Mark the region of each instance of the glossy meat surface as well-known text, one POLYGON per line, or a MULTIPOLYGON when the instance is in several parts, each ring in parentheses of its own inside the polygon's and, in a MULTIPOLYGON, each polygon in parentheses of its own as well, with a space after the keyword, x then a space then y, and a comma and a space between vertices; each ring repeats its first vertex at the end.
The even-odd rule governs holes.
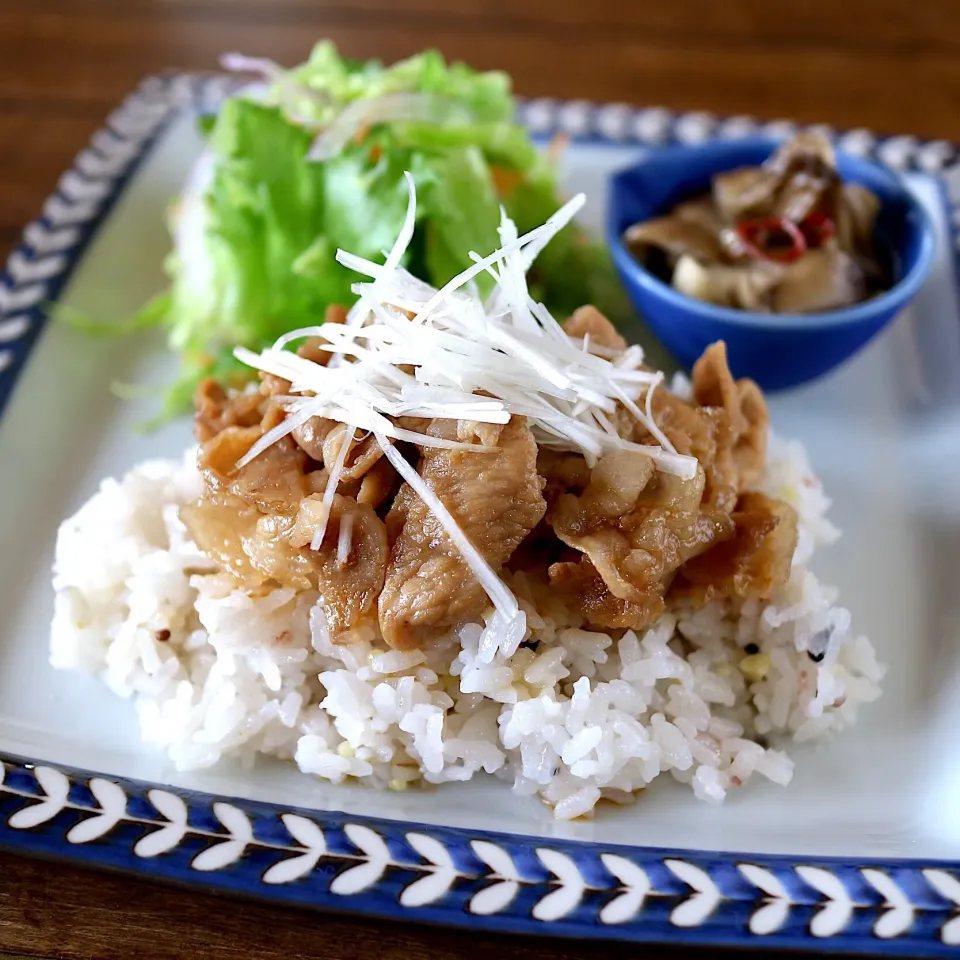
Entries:
MULTIPOLYGON (((455 523, 495 574, 507 568, 537 579, 582 616, 588 625, 606 630, 641 629, 677 603, 700 605, 721 597, 764 597, 788 578, 798 532, 794 510, 755 491, 763 475, 769 426, 766 404, 756 383, 732 378, 722 342, 708 348, 693 369, 690 400, 656 385, 648 405, 656 426, 677 452, 697 458, 697 473, 688 481, 661 470, 646 452, 616 448, 591 465, 581 453, 540 445, 524 417, 515 415, 505 424, 404 415, 393 418, 396 427, 450 444, 469 444, 487 449, 454 449, 402 442, 396 448, 452 516, 455 523)), ((285 420, 290 383, 266 374, 257 390, 229 391, 207 381, 197 391, 196 431, 205 493, 181 514, 196 543, 225 571, 250 590, 272 583, 319 593, 331 638, 347 638, 356 628, 376 626, 389 645, 406 650, 429 644, 465 623, 479 621, 492 602, 435 512, 401 477, 373 435, 319 416, 308 420, 238 467, 255 443, 285 420)), ((594 344, 614 357, 627 346, 612 325, 594 308, 579 309, 564 326, 575 344, 594 344)), ((609 415, 621 438, 644 445, 659 442, 626 406, 620 405, 609 415)), ((325 363, 330 354, 308 339, 296 351, 307 359, 325 363)))

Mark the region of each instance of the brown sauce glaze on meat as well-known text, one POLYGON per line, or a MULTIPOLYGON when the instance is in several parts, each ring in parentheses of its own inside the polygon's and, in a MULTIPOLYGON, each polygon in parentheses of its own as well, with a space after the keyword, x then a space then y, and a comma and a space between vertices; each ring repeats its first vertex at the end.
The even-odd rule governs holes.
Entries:
MULTIPOLYGON (((424 447, 417 472, 450 511, 471 542, 493 569, 498 571, 545 514, 546 505, 542 495, 543 482, 536 470, 537 445, 524 419, 515 416, 501 432, 494 450, 488 453, 424 447)), ((402 649, 417 647, 457 625, 477 618, 489 604, 485 592, 438 520, 406 483, 401 489, 386 520, 391 546, 390 562, 379 604, 380 627, 387 642, 402 649)))
MULTIPOLYGON (((583 454, 539 445, 524 416, 514 416, 505 424, 404 415, 393 419, 397 428, 454 443, 480 445, 484 451, 398 441, 397 447, 493 571, 523 572, 544 582, 591 626, 610 630, 643 628, 676 603, 700 605, 718 598, 765 597, 788 578, 797 539, 797 518, 791 507, 755 491, 766 461, 768 414, 763 395, 753 381, 732 379, 722 342, 708 348, 692 370, 692 399, 683 399, 658 385, 649 401, 656 427, 679 453, 697 458, 697 473, 688 480, 662 471, 648 453, 626 448, 608 452, 591 465, 583 454)), ((196 398, 196 431, 204 493, 197 502, 182 509, 182 517, 197 543, 222 570, 249 588, 271 583, 318 591, 333 640, 365 625, 377 625, 389 645, 408 650, 433 642, 461 624, 478 620, 491 605, 487 594, 437 516, 401 478, 373 435, 319 416, 305 422, 239 467, 238 462, 287 415, 289 382, 264 375, 259 390, 228 391, 209 380, 199 386, 196 398), (347 438, 350 442, 335 490, 326 490, 347 438)), ((609 322, 591 306, 579 309, 564 326, 569 334, 614 355, 627 346, 609 322)), ((660 442, 622 405, 609 413, 622 439, 651 445, 660 442)), ((301 356, 325 365, 331 354, 309 339, 297 349, 301 356)), ((337 311, 327 322, 342 321, 346 311, 337 311)))

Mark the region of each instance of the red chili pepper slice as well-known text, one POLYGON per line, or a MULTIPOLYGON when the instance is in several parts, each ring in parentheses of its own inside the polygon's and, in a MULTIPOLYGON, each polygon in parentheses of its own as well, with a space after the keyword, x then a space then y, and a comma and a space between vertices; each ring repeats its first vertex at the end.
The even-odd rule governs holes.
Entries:
POLYGON ((813 211, 800 222, 799 228, 803 235, 808 248, 816 248, 821 246, 828 240, 836 235, 836 226, 833 220, 821 211, 813 211))
POLYGON ((808 247, 804 235, 794 222, 780 217, 766 217, 738 222, 735 226, 737 235, 750 255, 756 258, 785 263, 793 262, 801 257, 808 247))

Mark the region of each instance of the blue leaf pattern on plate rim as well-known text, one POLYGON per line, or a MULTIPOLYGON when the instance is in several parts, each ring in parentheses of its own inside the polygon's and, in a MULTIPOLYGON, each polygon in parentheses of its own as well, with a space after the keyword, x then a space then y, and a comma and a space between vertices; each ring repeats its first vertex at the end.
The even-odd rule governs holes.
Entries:
POLYGON ((694 942, 735 945, 751 940, 772 947, 828 946, 832 949, 931 955, 950 952, 960 944, 960 865, 930 861, 867 862, 637 848, 474 831, 300 809, 163 787, 3 756, 0 784, 0 848, 35 853, 299 905, 516 932, 644 941, 694 942))
MULTIPOLYGON (((960 863, 910 860, 870 861, 664 850, 499 834, 290 808, 236 798, 214 796, 2 755, 0 759, 0 848, 55 857, 300 905, 511 932, 625 940, 826 949, 929 956, 951 953, 960 945, 960 863)), ((223 76, 170 73, 148 78, 120 105, 82 151, 10 257, 0 280, 0 412, 45 322, 44 306, 56 298, 91 239, 167 124, 183 109, 211 110, 233 83, 223 76)), ((771 122, 577 101, 520 101, 517 118, 539 136, 560 133, 588 142, 656 144, 765 133, 786 138, 799 128, 788 120, 771 122)), ((954 144, 902 136, 879 137, 865 130, 828 132, 842 149, 882 160, 895 168, 936 174, 940 182, 956 249, 960 222, 960 155, 954 144)))

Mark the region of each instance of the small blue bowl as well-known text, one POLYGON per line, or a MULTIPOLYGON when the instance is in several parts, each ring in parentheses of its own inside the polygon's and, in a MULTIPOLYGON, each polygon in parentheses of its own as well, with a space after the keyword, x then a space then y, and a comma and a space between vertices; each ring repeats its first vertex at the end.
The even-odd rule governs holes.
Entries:
POLYGON ((633 303, 652 330, 677 360, 689 368, 710 342, 725 340, 733 375, 751 377, 767 390, 786 389, 813 380, 845 361, 878 333, 917 293, 931 269, 935 253, 934 227, 919 202, 894 172, 875 163, 840 153, 836 160, 842 180, 860 184, 872 190, 882 201, 875 230, 876 242, 893 256, 895 283, 889 290, 851 307, 827 312, 796 315, 756 313, 712 305, 681 294, 642 267, 622 242, 623 231, 632 224, 665 213, 679 200, 709 188, 713 175, 747 165, 759 165, 778 147, 778 142, 764 137, 651 150, 643 159, 612 178, 607 214, 607 239, 616 267, 633 303))

